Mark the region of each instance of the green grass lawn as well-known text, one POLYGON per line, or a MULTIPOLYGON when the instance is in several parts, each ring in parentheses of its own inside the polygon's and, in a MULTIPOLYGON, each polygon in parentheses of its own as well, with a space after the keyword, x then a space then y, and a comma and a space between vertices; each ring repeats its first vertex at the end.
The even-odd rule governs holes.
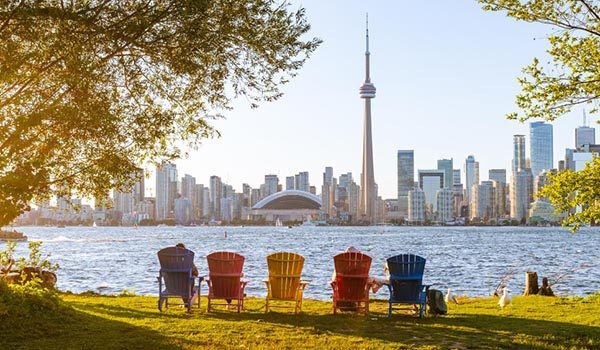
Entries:
POLYGON ((333 316, 330 302, 306 300, 301 315, 281 312, 264 313, 264 299, 247 298, 246 310, 239 315, 235 311, 221 310, 208 314, 206 310, 206 298, 202 299, 202 308, 189 315, 180 307, 172 307, 161 315, 156 308, 156 298, 136 296, 120 297, 63 294, 60 308, 51 312, 39 311, 30 316, 0 315, 0 349, 160 349, 233 348, 237 349, 272 348, 349 348, 472 349, 490 348, 547 349, 600 349, 600 295, 584 298, 515 297, 511 306, 501 310, 493 298, 462 299, 460 305, 449 305, 449 315, 441 317, 427 317, 421 320, 406 313, 387 318, 385 301, 375 299, 371 306, 372 312, 368 317, 347 313, 333 316))

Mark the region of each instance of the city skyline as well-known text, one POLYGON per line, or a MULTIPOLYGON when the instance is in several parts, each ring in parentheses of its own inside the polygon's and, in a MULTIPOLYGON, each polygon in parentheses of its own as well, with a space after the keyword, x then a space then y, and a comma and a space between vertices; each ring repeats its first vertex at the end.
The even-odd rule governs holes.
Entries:
MULTIPOLYGON (((220 139, 205 140, 197 151, 190 151, 190 158, 176 161, 181 173, 188 173, 204 180, 215 174, 240 187, 243 182, 258 185, 265 173, 292 175, 302 170, 317 175, 327 166, 360 176, 361 168, 362 102, 355 96, 364 68, 364 16, 368 9, 370 19, 371 51, 378 53, 372 60, 371 76, 377 81, 380 93, 373 108, 373 145, 378 191, 383 198, 394 198, 397 194, 396 164, 392 160, 399 149, 415 149, 415 169, 433 169, 438 159, 453 159, 461 164, 468 155, 473 154, 480 164, 482 174, 493 168, 510 168, 512 153, 503 151, 512 147, 512 134, 529 134, 529 125, 504 119, 504 114, 515 110, 514 96, 520 90, 516 79, 522 67, 530 62, 533 56, 543 57, 546 42, 537 39, 550 32, 547 27, 523 23, 517 23, 496 14, 483 12, 477 3, 451 5, 440 2, 431 28, 424 28, 416 35, 408 28, 415 25, 419 18, 406 18, 406 22, 399 23, 385 14, 396 12, 402 5, 394 4, 365 6, 354 1, 339 9, 332 4, 310 1, 303 3, 316 35, 326 41, 296 78, 284 87, 285 94, 281 100, 251 110, 244 101, 237 101, 234 111, 226 113, 227 119, 214 122, 223 135, 220 139), (468 17, 479 30, 473 33, 460 19, 468 17), (470 46, 482 46, 476 58, 468 58, 470 46), (445 32, 452 40, 437 37, 439 32, 445 32), (441 17, 443 12, 455 17, 452 21, 441 17), (338 16, 330 17, 333 10, 340 11, 338 16), (449 45, 456 45, 459 49, 449 50, 449 45), (429 42, 425 47, 422 40, 429 42)), ((554 122, 554 160, 562 159, 565 148, 573 148, 573 129, 582 124, 580 109, 554 122)), ((405 4, 414 13, 431 13, 432 4, 405 4)))

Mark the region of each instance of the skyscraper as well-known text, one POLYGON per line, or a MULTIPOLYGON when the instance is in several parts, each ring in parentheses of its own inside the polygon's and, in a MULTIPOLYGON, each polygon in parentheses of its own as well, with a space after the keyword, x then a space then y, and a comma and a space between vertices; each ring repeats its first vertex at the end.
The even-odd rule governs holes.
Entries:
POLYGON ((155 216, 156 220, 164 220, 171 216, 174 210, 174 201, 176 192, 177 178, 177 169, 175 164, 166 162, 156 168, 156 186, 155 193, 156 197, 155 204, 156 215, 155 216))
POLYGON ((595 144, 595 129, 587 125, 585 110, 583 112, 583 125, 575 129, 575 148, 578 149, 587 144, 595 144))
POLYGON ((264 192, 263 196, 265 197, 277 192, 278 192, 278 187, 279 183, 278 176, 276 175, 265 175, 264 180, 265 178, 264 188, 264 192))
POLYGON ((496 181, 501 182, 506 184, 507 180, 506 169, 489 169, 488 176, 489 180, 492 181, 496 181))
POLYGON ((437 169, 439 170, 443 170, 445 174, 444 177, 444 188, 451 189, 452 189, 453 185, 453 160, 452 158, 450 159, 441 159, 437 161, 437 169))
POLYGON ((532 122, 530 125, 530 154, 531 170, 534 177, 544 170, 549 170, 554 168, 553 163, 553 125, 542 122, 532 122))
POLYGON ((221 208, 221 201, 223 192, 222 189, 222 182, 219 176, 214 175, 210 177, 210 200, 211 202, 210 219, 220 220, 221 208))
POLYGON ((295 175, 295 189, 298 190, 308 192, 310 191, 309 177, 309 173, 305 171, 306 172, 301 172, 295 175))
POLYGON ((442 170, 433 169, 431 170, 418 170, 419 182, 419 187, 424 191, 426 204, 430 209, 430 214, 433 214, 437 209, 437 191, 444 188, 445 179, 444 178, 446 173, 442 170))
POLYGON ((465 162, 465 186, 466 201, 469 206, 471 202, 471 190, 472 186, 479 183, 479 163, 475 161, 474 155, 469 155, 465 162))
POLYGON ((414 150, 398 150, 397 155, 397 163, 398 185, 397 183, 398 190, 398 209, 403 217, 408 217, 408 192, 414 188, 414 150))
POLYGON ((523 220, 527 219, 529 206, 531 202, 532 197, 533 177, 530 169, 526 167, 526 161, 525 156, 526 152, 525 145, 525 137, 522 135, 514 135, 513 140, 513 157, 512 172, 510 192, 511 217, 517 220, 523 220))
POLYGON ((331 167, 327 167, 326 166, 325 171, 323 174, 323 184, 327 183, 330 184, 332 183, 333 173, 333 168, 331 167))
POLYGON ((295 186, 295 177, 293 176, 287 176, 286 179, 286 190, 294 190, 295 186))
POLYGON ((526 169, 525 135, 513 135, 513 152, 512 171, 515 172, 519 170, 526 169))
POLYGON ((375 211, 375 204, 377 197, 374 178, 373 155, 372 141, 371 120, 371 99, 375 97, 376 90, 375 86, 371 83, 370 74, 370 57, 369 46, 368 23, 368 18, 367 16, 366 39, 365 64, 365 80, 359 90, 361 98, 365 99, 364 122, 363 145, 362 167, 360 191, 361 190, 360 200, 361 202, 361 214, 366 221, 372 222, 375 211))

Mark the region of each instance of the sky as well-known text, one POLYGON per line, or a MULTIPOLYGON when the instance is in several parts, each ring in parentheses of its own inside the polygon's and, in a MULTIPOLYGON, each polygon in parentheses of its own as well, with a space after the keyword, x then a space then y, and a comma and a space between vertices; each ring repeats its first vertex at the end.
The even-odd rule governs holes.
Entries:
MULTIPOLYGON (((332 165, 336 178, 340 173, 352 172, 356 182, 360 183, 364 103, 357 90, 364 80, 365 13, 369 12, 369 22, 372 81, 377 89, 377 97, 372 100, 372 120, 375 178, 383 199, 397 197, 397 149, 414 149, 416 170, 436 168, 438 159, 454 158, 454 169, 463 169, 465 158, 472 153, 480 164, 480 180, 486 180, 489 168, 510 168, 512 153, 512 134, 529 134, 528 125, 505 119, 505 114, 516 110, 515 96, 520 90, 517 78, 535 56, 543 58, 548 45, 546 37, 553 29, 543 25, 518 22, 502 13, 484 12, 476 1, 461 0, 409 1, 333 1, 309 0, 293 2, 293 8, 304 7, 312 28, 310 34, 324 41, 294 79, 282 88, 284 96, 277 101, 263 104, 257 109, 251 109, 245 100, 236 101, 233 111, 227 112, 226 119, 213 122, 221 134, 220 138, 205 140, 198 150, 191 151, 188 158, 176 161, 180 177, 189 174, 196 177, 198 183, 208 184, 210 175, 217 175, 240 192, 244 182, 256 188, 264 181, 264 174, 276 174, 285 187, 285 177, 304 171, 310 172, 310 183, 320 189, 324 168, 332 165)), ((582 124, 582 109, 578 107, 554 123, 554 164, 564 157, 564 149, 574 145, 574 128, 582 124)), ((154 176, 147 180, 148 193, 153 194, 154 176)))

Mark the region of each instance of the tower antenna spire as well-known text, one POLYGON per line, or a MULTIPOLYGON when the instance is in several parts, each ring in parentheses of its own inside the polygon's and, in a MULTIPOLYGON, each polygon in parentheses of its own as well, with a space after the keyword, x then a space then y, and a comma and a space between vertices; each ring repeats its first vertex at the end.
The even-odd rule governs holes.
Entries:
POLYGON ((369 25, 368 18, 368 11, 366 14, 366 53, 369 53, 369 34, 368 23, 369 25))

